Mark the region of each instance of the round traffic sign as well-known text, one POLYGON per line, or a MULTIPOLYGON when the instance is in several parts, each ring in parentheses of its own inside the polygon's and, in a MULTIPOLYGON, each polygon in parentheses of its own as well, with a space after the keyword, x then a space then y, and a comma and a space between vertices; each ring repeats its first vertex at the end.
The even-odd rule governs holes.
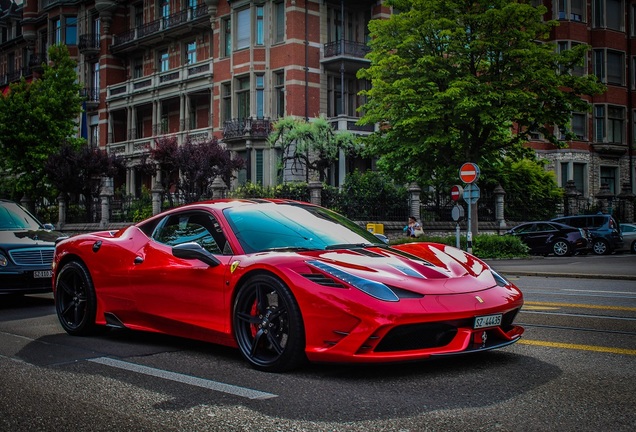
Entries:
POLYGON ((460 197, 461 197, 463 192, 463 188, 461 186, 457 185, 453 185, 451 188, 450 192, 451 194, 451 199, 454 201, 458 201, 460 197))
POLYGON ((459 176, 461 180, 465 183, 469 184, 473 183, 478 180, 480 172, 479 167, 474 163, 467 162, 469 163, 464 163, 461 167, 459 171, 459 176))

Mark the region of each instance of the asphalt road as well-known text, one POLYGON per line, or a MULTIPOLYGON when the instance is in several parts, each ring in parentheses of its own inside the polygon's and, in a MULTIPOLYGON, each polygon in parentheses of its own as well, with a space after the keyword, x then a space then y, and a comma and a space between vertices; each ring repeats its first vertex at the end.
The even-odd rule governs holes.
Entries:
POLYGON ((28 296, 19 301, 0 303, 0 431, 326 431, 619 431, 636 431, 636 369, 636 284, 633 280, 636 256, 602 256, 494 261, 492 265, 516 283, 524 293, 526 303, 517 320, 527 329, 521 341, 504 349, 435 361, 386 366, 310 365, 288 374, 267 374, 250 369, 236 350, 158 335, 116 330, 88 338, 66 336, 57 322, 51 295, 28 296))

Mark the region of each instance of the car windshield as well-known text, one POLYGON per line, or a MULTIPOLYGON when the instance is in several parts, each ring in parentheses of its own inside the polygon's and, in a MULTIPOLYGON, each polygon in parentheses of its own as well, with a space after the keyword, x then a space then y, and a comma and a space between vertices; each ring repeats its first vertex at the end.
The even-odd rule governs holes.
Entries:
POLYGON ((41 224, 29 213, 20 206, 15 203, 2 201, 4 202, 0 202, 0 230, 6 231, 17 230, 35 230, 42 229, 41 224))
POLYGON ((277 204, 271 203, 264 203, 225 209, 224 213, 229 223, 246 253, 266 251, 321 250, 339 248, 356 248, 368 246, 386 246, 383 242, 374 235, 341 215, 327 209, 298 203, 277 204))

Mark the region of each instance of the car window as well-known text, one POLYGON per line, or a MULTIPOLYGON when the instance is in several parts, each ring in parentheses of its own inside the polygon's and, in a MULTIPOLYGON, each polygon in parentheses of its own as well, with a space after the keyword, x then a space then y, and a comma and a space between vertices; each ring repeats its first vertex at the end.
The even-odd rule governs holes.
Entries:
POLYGON ((197 212, 195 213, 186 213, 171 215, 159 224, 152 236, 152 238, 158 242, 171 246, 192 242, 197 243, 212 254, 232 254, 231 248, 224 235, 220 226, 212 214, 204 212, 197 212))
POLYGON ((11 202, 2 202, 0 205, 0 230, 18 230, 25 229, 36 230, 41 229, 40 224, 28 213, 16 204, 11 202))
POLYGON ((552 225, 545 223, 537 223, 536 226, 536 231, 544 232, 547 231, 555 231, 555 229, 552 225))
POLYGON ((636 232, 636 227, 629 225, 621 225, 621 231, 625 233, 626 232, 636 232))
POLYGON ((594 216, 592 219, 590 227, 593 228, 600 228, 604 226, 606 219, 606 217, 604 216, 594 216))
POLYGON ((587 217, 584 216, 582 217, 565 218, 558 221, 568 225, 579 228, 586 228, 587 226, 587 217))
POLYGON ((516 230, 514 231, 518 234, 525 234, 533 231, 533 229, 535 225, 533 224, 529 224, 520 227, 516 230))

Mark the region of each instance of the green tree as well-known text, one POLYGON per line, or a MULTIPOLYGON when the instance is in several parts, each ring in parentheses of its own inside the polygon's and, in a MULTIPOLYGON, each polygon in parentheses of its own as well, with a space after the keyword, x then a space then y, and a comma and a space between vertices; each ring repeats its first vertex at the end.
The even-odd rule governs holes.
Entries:
POLYGON ((77 147, 84 141, 75 138, 81 106, 80 86, 77 82, 76 63, 70 57, 66 45, 54 45, 49 50, 49 63, 45 64, 42 77, 27 83, 24 79, 17 83, 11 84, 8 94, 0 97, 0 150, 2 154, 0 161, 0 168, 15 179, 17 190, 31 197, 41 196, 49 187, 45 174, 45 166, 50 155, 58 153, 65 142, 77 147))
POLYGON ((528 0, 489 0, 477 2, 464 0, 387 0, 399 11, 386 20, 375 20, 370 23, 370 67, 359 72, 357 76, 371 81, 372 87, 363 93, 367 98, 361 123, 383 125, 366 142, 370 154, 379 157, 379 166, 400 182, 419 181, 422 185, 431 184, 429 179, 450 184, 457 182, 457 170, 465 161, 487 166, 505 155, 515 158, 525 157, 530 152, 523 146, 531 132, 538 131, 556 145, 564 145, 557 139, 560 133, 572 140, 571 113, 589 111, 589 104, 581 96, 601 93, 604 89, 593 75, 577 76, 568 72, 576 65, 582 65, 587 46, 582 45, 558 54, 553 43, 545 43, 556 21, 543 21, 544 6, 533 7, 528 0))
POLYGON ((340 149, 347 155, 356 155, 360 153, 360 147, 355 136, 348 132, 336 132, 325 118, 321 117, 309 122, 299 118, 291 117, 285 117, 274 123, 272 132, 268 138, 270 145, 282 149, 282 170, 290 161, 292 169, 302 171, 305 167, 309 170, 317 173, 321 182, 326 179, 326 172, 328 168, 338 161, 340 149))

